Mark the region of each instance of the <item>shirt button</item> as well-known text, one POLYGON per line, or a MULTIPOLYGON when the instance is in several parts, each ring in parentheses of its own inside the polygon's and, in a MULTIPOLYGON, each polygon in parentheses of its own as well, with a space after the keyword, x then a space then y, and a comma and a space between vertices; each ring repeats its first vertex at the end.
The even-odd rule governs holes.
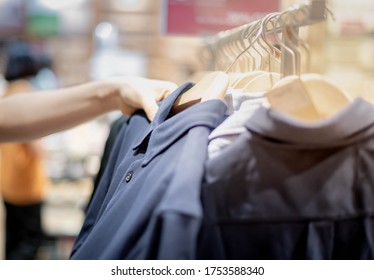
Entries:
POLYGON ((125 179, 126 183, 130 182, 131 178, 132 180, 133 172, 131 171, 127 173, 125 177, 125 179))

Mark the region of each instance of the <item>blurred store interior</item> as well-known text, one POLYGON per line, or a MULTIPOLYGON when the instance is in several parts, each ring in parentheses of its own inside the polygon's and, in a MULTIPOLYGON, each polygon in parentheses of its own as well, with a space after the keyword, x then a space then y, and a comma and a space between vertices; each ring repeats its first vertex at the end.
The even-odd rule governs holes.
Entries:
MULTIPOLYGON (((30 43, 36 51, 47 54, 51 59, 53 76, 46 74, 38 85, 42 89, 71 86, 92 80, 96 80, 119 75, 132 75, 173 81, 179 85, 192 79, 193 75, 199 71, 210 70, 202 53, 205 39, 209 34, 173 34, 165 30, 168 1, 156 0, 66 0, 62 1, 48 0, 0 0, 0 74, 4 65, 3 49, 10 40, 22 39, 30 43)), ((111 122, 118 117, 120 113, 115 112, 62 133, 58 133, 42 139, 45 155, 45 163, 51 183, 43 210, 43 226, 48 236, 48 242, 39 250, 38 257, 42 259, 68 259, 72 244, 84 220, 84 210, 92 191, 93 180, 99 168, 100 160, 111 122)), ((311 62, 309 71, 326 75, 354 96, 369 96, 374 86, 374 0, 329 0, 328 5, 335 19, 330 16, 327 21, 303 28, 300 32, 304 39, 308 43, 311 62)), ((0 204, 0 259, 4 259, 4 214, 0 204)), ((279 9, 284 9, 301 1, 284 0, 279 2, 279 9)), ((181 25, 188 26, 188 22, 181 18, 181 25)), ((2 80, 0 91, 7 85, 2 80)), ((241 0, 250 4, 257 1, 241 0)))

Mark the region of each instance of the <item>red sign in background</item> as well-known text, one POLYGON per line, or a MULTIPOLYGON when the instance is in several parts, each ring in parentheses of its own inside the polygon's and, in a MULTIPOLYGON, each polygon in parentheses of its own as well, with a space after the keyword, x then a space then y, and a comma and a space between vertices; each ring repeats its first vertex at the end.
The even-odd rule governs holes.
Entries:
POLYGON ((280 0, 166 0, 167 3, 164 7, 166 13, 165 20, 165 33, 170 34, 199 35, 206 35, 236 27, 253 21, 263 17, 268 13, 280 11, 280 0))

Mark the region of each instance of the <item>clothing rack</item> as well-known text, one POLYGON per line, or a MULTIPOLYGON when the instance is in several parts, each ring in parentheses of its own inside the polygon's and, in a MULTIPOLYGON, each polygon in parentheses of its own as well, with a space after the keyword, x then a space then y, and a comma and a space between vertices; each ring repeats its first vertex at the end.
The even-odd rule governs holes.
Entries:
POLYGON ((282 12, 272 13, 261 19, 232 29, 220 32, 212 36, 206 37, 206 44, 204 50, 209 52, 208 70, 222 70, 231 71, 234 64, 243 56, 247 55, 254 59, 255 57, 248 52, 252 47, 258 55, 259 52, 254 45, 257 40, 261 41, 259 47, 269 55, 279 54, 280 58, 280 71, 282 76, 286 76, 300 74, 300 52, 297 48, 301 46, 306 49, 306 45, 301 41, 298 35, 298 31, 300 27, 314 24, 326 20, 328 9, 327 9, 325 0, 313 0, 306 4, 297 4, 282 12), (273 35, 277 40, 278 44, 270 43, 269 38, 273 35), (228 52, 231 54, 235 53, 236 57, 234 59, 226 57, 228 52), (282 40, 278 39, 279 33, 282 35, 282 40), (224 59, 223 63, 218 61, 224 59))

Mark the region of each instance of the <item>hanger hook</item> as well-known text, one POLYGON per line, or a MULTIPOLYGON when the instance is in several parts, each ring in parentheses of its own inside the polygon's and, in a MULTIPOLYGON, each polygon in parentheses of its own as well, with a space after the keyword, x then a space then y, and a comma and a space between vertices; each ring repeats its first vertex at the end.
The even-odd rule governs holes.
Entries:
MULTIPOLYGON (((292 49, 285 44, 278 36, 278 32, 283 31, 283 36, 287 36, 287 35, 285 31, 285 25, 282 16, 288 11, 273 15, 269 20, 269 22, 272 26, 272 32, 276 41, 279 45, 283 51, 285 51, 289 53, 291 57, 293 69, 295 69, 296 59, 295 60, 295 55, 292 49)), ((281 63, 283 64, 285 63, 284 58, 281 58, 281 63)))
MULTIPOLYGON (((250 39, 255 31, 257 31, 254 41, 250 41, 249 45, 240 53, 237 56, 232 63, 231 63, 226 71, 226 73, 230 71, 230 70, 233 66, 243 54, 247 52, 253 45, 254 43, 261 34, 260 33, 258 30, 258 27, 259 21, 256 21, 253 25, 254 28, 253 28, 249 34, 245 34, 244 37, 245 38, 250 40, 250 39)), ((248 30, 253 27, 250 25, 247 30, 248 30)))

